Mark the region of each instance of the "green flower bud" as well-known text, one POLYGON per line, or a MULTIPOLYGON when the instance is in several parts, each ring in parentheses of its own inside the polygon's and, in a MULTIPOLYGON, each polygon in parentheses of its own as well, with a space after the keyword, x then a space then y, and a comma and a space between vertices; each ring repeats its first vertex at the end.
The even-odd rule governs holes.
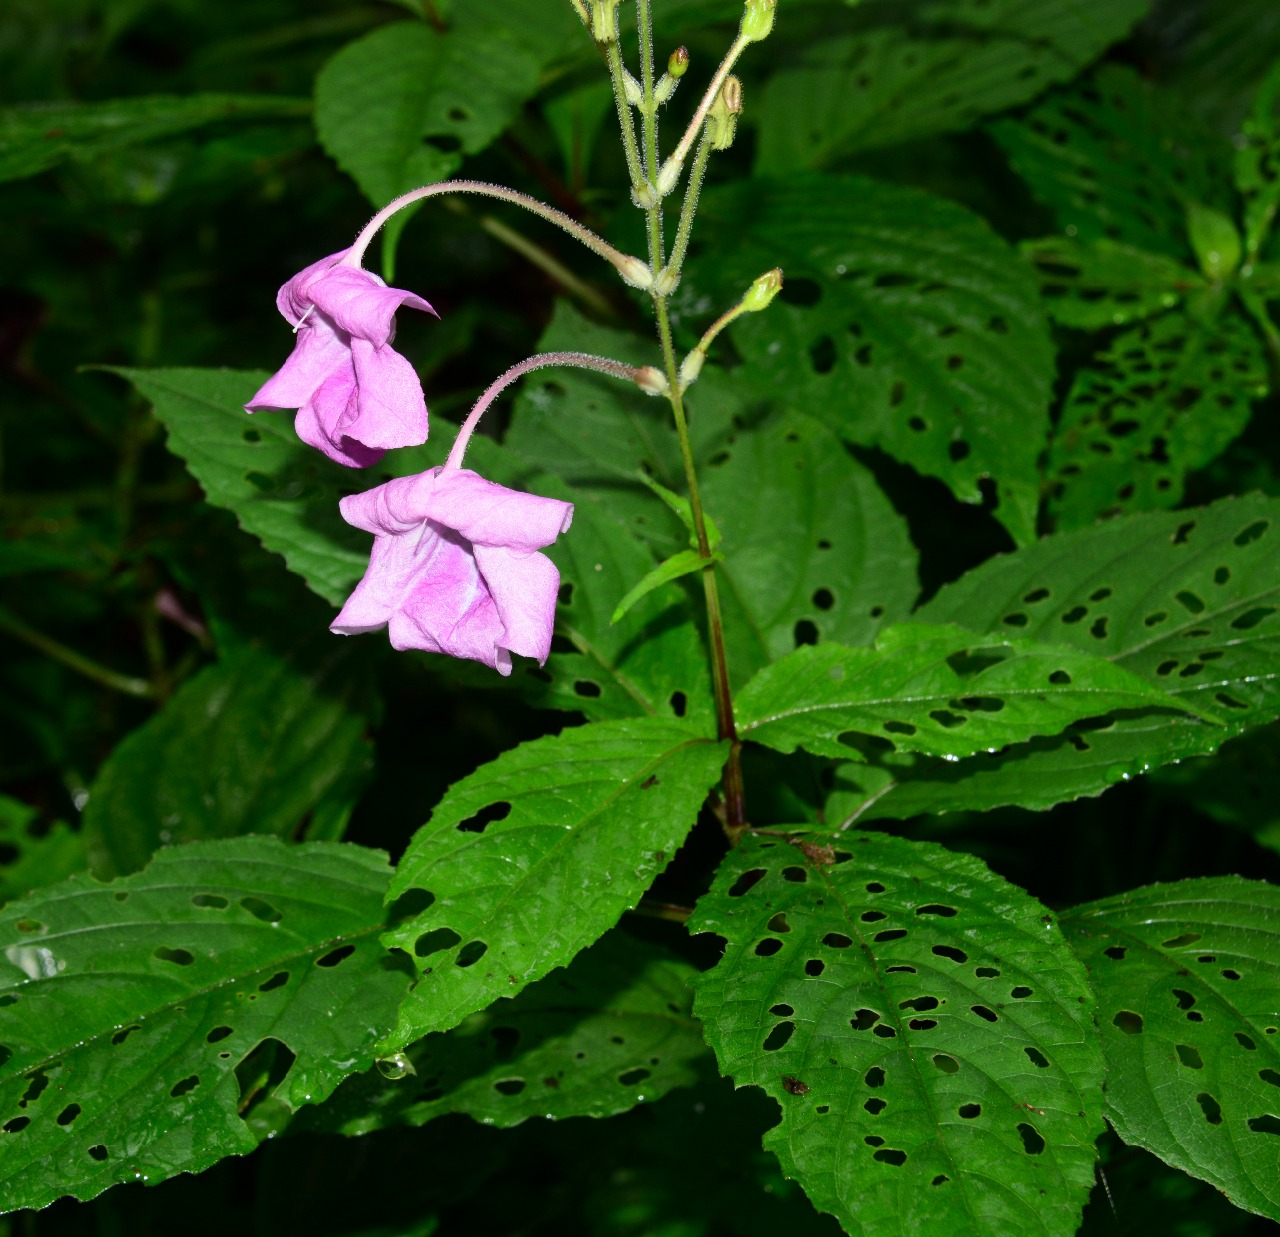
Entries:
POLYGON ((1187 214, 1189 239, 1205 276, 1217 282, 1229 277, 1236 271, 1244 254, 1240 235, 1232 220, 1218 210, 1193 201, 1188 205, 1187 214))
POLYGON ((761 41, 771 33, 774 23, 777 0, 747 0, 740 27, 740 36, 749 42, 761 41))
POLYGON ((706 358, 705 352, 700 349, 695 349, 688 354, 682 363, 679 373, 680 386, 682 391, 686 389, 696 381, 700 373, 706 358))
POLYGON ((654 366, 644 366, 636 370, 634 380, 639 389, 652 396, 659 396, 666 395, 669 390, 667 379, 663 373, 654 366))
POLYGON ((615 267, 625 283, 633 287, 643 290, 648 290, 653 287, 654 279, 653 274, 648 264, 633 256, 625 255, 615 263, 615 267))
POLYGON ((758 312, 767 309, 783 286, 783 271, 779 268, 775 268, 756 279, 740 303, 743 312, 758 312))
POLYGON ((622 0, 592 0, 591 14, 592 20, 592 34, 597 43, 604 44, 618 40, 617 9, 622 0))
POLYGON ((737 120, 743 109, 743 102, 741 81, 735 76, 731 75, 726 78, 719 95, 709 111, 707 120, 712 150, 723 151, 730 147, 734 139, 737 120))
POLYGON ((681 46, 674 51, 669 58, 667 72, 674 79, 678 81, 686 72, 690 61, 690 57, 687 47, 681 46))

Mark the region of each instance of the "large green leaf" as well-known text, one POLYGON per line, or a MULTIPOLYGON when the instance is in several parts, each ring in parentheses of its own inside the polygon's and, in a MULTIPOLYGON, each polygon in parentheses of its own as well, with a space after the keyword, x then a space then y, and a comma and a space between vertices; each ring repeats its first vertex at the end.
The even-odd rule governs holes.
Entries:
POLYGON ((323 842, 289 848, 274 838, 245 838, 164 850, 140 873, 105 885, 83 875, 9 905, 0 917, 0 1002, 5 1006, 0 1057, 0 1209, 43 1206, 65 1193, 88 1199, 118 1181, 159 1181, 178 1172, 197 1172, 226 1155, 247 1153, 288 1112, 325 1098, 346 1074, 369 1068, 375 1042, 391 1025, 407 980, 388 960, 377 939, 386 925, 382 899, 390 873, 383 853, 323 842), (264 1047, 274 1047, 277 1071, 295 1056, 284 1077, 259 1078, 264 1047))
POLYGON ((1088 966, 1098 1002, 1098 1020, 1108 1067, 1107 1117, 1125 1141, 1147 1148, 1174 1166, 1214 1184, 1238 1206, 1280 1219, 1280 888, 1235 877, 1215 877, 1151 886, 1072 909, 1063 919, 1065 935, 1088 966))
POLYGON ((968 856, 879 834, 857 833, 848 837, 849 851, 833 854, 753 837, 729 855, 689 924, 694 932, 716 932, 728 940, 724 958, 697 981, 695 1007, 723 1069, 738 1083, 762 1086, 781 1106, 782 1119, 765 1140, 818 1208, 835 1214, 851 1235, 1073 1234, 1093 1181, 1094 1140, 1102 1130, 1102 1064, 1086 977, 1045 908, 968 856))
POLYGON ((610 1116, 662 1097, 673 1088, 697 1082, 696 1063, 707 1055, 700 1028, 691 1013, 693 967, 657 947, 614 932, 583 952, 563 971, 554 972, 513 998, 472 1015, 451 1031, 426 1037, 407 1050, 408 1076, 387 1079, 378 1069, 345 1083, 324 1107, 302 1113, 290 1129, 324 1130, 353 1135, 395 1125, 418 1125, 449 1113, 464 1113, 485 1124, 506 1128, 535 1117, 610 1116))
POLYGON ((398 1027, 386 1042, 395 1049, 429 1032, 448 1029, 501 996, 509 996, 572 959, 634 905, 682 843, 725 759, 725 745, 704 737, 705 732, 670 720, 650 718, 590 724, 518 746, 453 785, 399 862, 389 897, 411 894, 424 908, 388 934, 386 943, 404 950, 423 974, 401 1009, 398 1027))
POLYGON ((1052 488, 1049 507, 1058 529, 1076 528, 1124 511, 1175 506, 1182 498, 1186 474, 1211 462, 1247 427, 1254 401, 1268 392, 1268 366, 1261 340, 1252 324, 1236 312, 1226 312, 1214 323, 1200 323, 1179 313, 1163 314, 1115 337, 1108 348, 1075 375, 1054 435, 1045 472, 1052 488))
POLYGON ((174 135, 218 121, 307 116, 311 108, 307 100, 265 95, 197 94, 182 96, 148 96, 92 102, 36 103, 0 108, 0 181, 35 175, 68 159, 87 159, 131 145, 174 135))
POLYGON ((851 751, 841 737, 851 732, 890 741, 896 748, 957 759, 1041 735, 1058 734, 1072 722, 1122 709, 1181 708, 1181 703, 1137 675, 1089 652, 1003 636, 984 636, 957 628, 906 624, 885 630, 873 648, 852 649, 832 643, 800 649, 760 672, 734 701, 739 735, 789 753, 800 747, 816 754, 840 758, 851 751))
POLYGON ((1280 561, 1275 552, 1275 531, 1280 525, 1280 502, 1252 494, 1190 511, 1124 517, 1087 529, 1045 538, 1033 547, 993 559, 945 588, 916 614, 923 623, 955 623, 981 631, 1011 630, 1035 639, 1073 645, 1112 660, 1181 699, 1199 697, 1228 723, 1217 727, 1161 711, 1070 728, 1060 739, 1040 739, 957 763, 915 758, 874 772, 847 769, 854 791, 842 795, 833 824, 856 814, 868 819, 1019 804, 1034 809, 1101 792, 1111 785, 1165 763, 1214 752, 1228 738, 1280 715, 1280 561))
POLYGON ((793 412, 727 437, 725 449, 712 455, 702 470, 702 499, 723 533, 726 562, 718 571, 732 680, 743 683, 755 671, 807 641, 832 640, 855 645, 868 642, 882 625, 906 616, 917 595, 916 554, 905 525, 873 478, 826 426, 809 416, 793 412))
POLYGON ((921 472, 941 478, 964 502, 981 501, 980 479, 993 476, 1001 499, 997 514, 1019 542, 1032 540, 1039 496, 1037 462, 1047 430, 1054 359, 1044 314, 1030 271, 982 220, 958 205, 908 189, 859 178, 798 176, 782 181, 751 181, 705 194, 699 226, 734 233, 735 244, 689 274, 680 297, 683 318, 735 300, 761 271, 781 265, 788 283, 767 313, 748 315, 732 328, 745 364, 734 374, 744 387, 803 409, 854 443, 878 446, 921 472))
POLYGON ((1069 79, 1126 31, 1149 7, 1148 0, 934 0, 909 4, 880 1, 842 15, 837 6, 823 6, 804 28, 801 56, 770 77, 761 106, 758 168, 770 175, 826 165, 846 154, 966 128, 980 117, 1025 102, 1053 83, 1069 79))
POLYGON ((1227 181, 1210 157, 1217 144, 1179 107, 1124 66, 1106 65, 1085 82, 1052 94, 1021 120, 999 121, 991 130, 1032 192, 1053 211, 1064 234, 1082 241, 1109 239, 1186 262, 1193 257, 1187 238, 1187 210, 1189 203, 1216 203, 1227 181))
POLYGON ((371 746, 365 737, 372 705, 358 649, 321 629, 301 644, 297 654, 287 659, 269 650, 241 647, 186 682, 158 713, 126 737, 104 763, 92 785, 84 814, 85 839, 94 873, 106 877, 139 870, 161 845, 255 833, 292 837, 326 799, 351 800, 371 762, 371 746))
POLYGON ((58 820, 43 829, 37 828, 39 814, 36 809, 16 799, 0 794, 0 905, 22 895, 39 886, 55 883, 84 868, 86 863, 83 836, 58 820))

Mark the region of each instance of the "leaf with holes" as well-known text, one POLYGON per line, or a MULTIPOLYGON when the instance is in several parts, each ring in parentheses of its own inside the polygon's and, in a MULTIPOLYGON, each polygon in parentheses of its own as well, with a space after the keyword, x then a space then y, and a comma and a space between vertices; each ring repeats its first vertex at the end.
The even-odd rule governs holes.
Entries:
POLYGON ((371 765, 372 749, 365 735, 373 708, 361 650, 321 629, 287 659, 267 649, 240 647, 186 682, 154 717, 127 735, 102 766, 90 790, 82 824, 93 872, 102 878, 139 870, 161 845, 258 833, 292 837, 315 807, 334 793, 353 794, 371 765))
POLYGON ((741 683, 762 667, 803 644, 826 639, 854 645, 868 643, 883 624, 906 616, 917 594, 916 555, 906 526, 872 476, 829 429, 813 418, 792 412, 732 436, 701 468, 703 501, 722 527, 727 561, 719 571, 722 609, 732 680, 741 683))
POLYGON ((1262 342, 1252 324, 1236 312, 1226 312, 1213 324, 1198 323, 1177 312, 1157 317, 1117 336, 1103 353, 1076 373, 1051 444, 1046 473, 1051 488, 1050 511, 1059 529, 1077 528, 1121 512, 1175 506, 1182 498, 1185 475, 1210 463, 1244 431, 1252 412, 1252 402, 1268 394, 1268 366, 1262 342))
POLYGON ((976 0, 936 0, 925 4, 865 3, 843 17, 834 6, 823 6, 805 22, 805 13, 788 13, 788 31, 804 50, 770 77, 760 109, 759 169, 773 175, 826 165, 845 154, 969 128, 980 116, 1002 111, 1034 97, 1052 83, 1071 78, 1111 43, 1122 37, 1149 6, 1147 0, 976 0))
POLYGON ((747 315, 731 329, 745 362, 734 376, 747 390, 778 391, 853 443, 877 446, 920 471, 943 480, 963 502, 981 502, 980 479, 994 477, 1001 502, 996 514, 1020 543, 1033 539, 1039 488, 1037 461, 1047 430, 1054 357, 1040 298, 1027 265, 975 215, 953 203, 912 190, 860 178, 799 176, 783 181, 752 181, 705 193, 700 213, 708 229, 734 230, 735 246, 687 276, 681 292, 681 316, 704 315, 708 304, 730 304, 761 270, 782 265, 788 282, 768 313, 747 315))
POLYGON ((316 843, 290 847, 273 838, 241 838, 163 850, 143 872, 104 885, 83 874, 11 904, 0 915, 0 1001, 5 1007, 0 1055, 0 1209, 42 1207, 66 1193, 86 1200, 117 1181, 159 1181, 179 1172, 198 1172, 224 1156, 253 1150, 273 1116, 325 1098, 347 1074, 369 1068, 376 1040, 391 1026, 407 980, 379 946, 389 869, 382 853, 342 844, 316 843))
POLYGON ((594 942, 634 905, 683 842, 723 764, 727 747, 676 721, 650 718, 590 724, 517 746, 454 785, 414 837, 399 865, 388 897, 428 894, 424 909, 386 935, 386 945, 404 950, 422 973, 385 1045, 396 1049, 429 1032, 448 1029, 500 996, 512 996, 594 942))
POLYGON ((905 624, 883 631, 874 648, 853 649, 831 643, 800 649, 759 673, 739 694, 734 704, 739 735, 789 754, 799 747, 818 755, 846 757, 856 745, 841 741, 850 732, 890 740, 899 750, 959 758, 1042 735, 1056 735, 1073 722, 1123 709, 1186 707, 1158 687, 1094 654, 1008 637, 987 637, 957 628, 905 624))
POLYGON ((1054 212, 1061 231, 1081 241, 1109 239, 1186 263, 1194 259, 1187 236, 1186 210, 1192 201, 1218 206, 1227 178, 1211 154, 1222 145, 1198 128, 1184 107, 1179 107, 1125 66, 1106 65, 1084 82, 1051 94, 1023 119, 999 121, 990 128, 1017 173, 1027 182, 1034 195, 1054 212))
POLYGON ((1273 543, 1280 524, 1280 501, 1255 494, 1185 511, 1123 517, 1090 528, 1044 538, 1033 547, 993 559, 943 589, 915 616, 923 623, 954 623, 983 632, 1015 630, 1032 639, 1071 645, 1109 659, 1182 700, 1198 697, 1227 724, 1215 727, 1168 713, 1148 713, 1070 728, 1061 739, 1043 739, 953 765, 919 762, 913 771, 894 771, 902 790, 875 787, 875 811, 896 816, 892 800, 900 792, 911 800, 902 813, 985 808, 1013 804, 1036 808, 1100 793, 1111 785, 1165 763, 1214 752, 1228 738, 1280 716, 1280 559, 1273 543))
POLYGON ((698 1081, 696 1065, 708 1052, 690 1009, 693 967, 659 947, 614 932, 583 952, 562 971, 553 972, 515 997, 472 1015, 451 1031, 426 1037, 406 1051, 413 1075, 390 1081, 375 1070, 345 1083, 324 1107, 302 1113, 290 1130, 321 1130, 353 1135, 396 1125, 419 1125, 449 1113, 464 1113, 486 1124, 506 1129, 533 1117, 610 1116, 658 1099, 674 1088, 698 1081))
POLYGON ((184 133, 217 122, 306 117, 311 109, 307 100, 268 95, 206 93, 181 96, 148 96, 87 102, 30 103, 0 108, 0 181, 33 176, 69 159, 86 160, 136 144, 184 133))
POLYGON ((1032 263, 1051 317, 1061 325, 1096 331, 1140 320, 1176 307, 1187 293, 1202 292, 1208 286, 1199 272, 1167 256, 1104 239, 1090 242, 1052 237, 1022 242, 1020 249, 1032 263))
POLYGON ((1260 86, 1249 118, 1245 120, 1235 151, 1234 174, 1235 183, 1244 204, 1244 242, 1247 257, 1251 264, 1260 256, 1270 235, 1277 211, 1280 205, 1280 68, 1273 67, 1260 86))
POLYGON ((1093 1183, 1094 1141, 1102 1129, 1102 1063, 1086 977, 1045 908, 971 857, 881 834, 855 833, 839 854, 751 837, 728 855, 688 927, 727 938, 723 960, 696 981, 695 1010, 724 1071, 738 1083, 762 1086, 780 1105, 783 1119, 764 1140, 818 1208, 835 1214, 850 1234, 1072 1234, 1093 1183))
POLYGON ((61 821, 55 821, 45 829, 37 827, 39 812, 23 802, 0 794, 0 906, 40 886, 54 883, 86 867, 83 836, 61 821))
POLYGON ((1098 999, 1098 1020, 1108 1067, 1107 1117, 1124 1140, 1150 1150, 1171 1165, 1212 1183, 1237 1205, 1280 1221, 1280 888, 1235 877, 1214 877, 1149 886, 1071 910, 1063 916, 1064 933, 1088 967, 1098 999))

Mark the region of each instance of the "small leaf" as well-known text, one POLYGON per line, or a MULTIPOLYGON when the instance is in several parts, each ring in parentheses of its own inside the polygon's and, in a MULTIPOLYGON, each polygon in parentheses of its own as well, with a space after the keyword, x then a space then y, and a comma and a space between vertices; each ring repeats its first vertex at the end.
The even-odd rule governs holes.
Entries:
POLYGON ((727 749, 688 726, 649 718, 591 724, 520 745, 455 784, 412 840, 398 868, 388 897, 430 895, 424 909, 386 935, 386 945, 403 949, 423 975, 402 1007, 398 1026, 382 1047, 393 1051, 431 1031, 447 1030, 500 996, 511 996, 592 944, 636 902, 682 843, 724 761, 727 749))
POLYGON ((696 1082, 695 1064, 707 1054, 699 1025, 692 1017, 690 983, 695 968, 656 946, 614 932, 580 954, 563 970, 554 972, 514 997, 471 1016, 450 1032, 431 1035, 406 1049, 414 1074, 412 1082, 387 1080, 377 1069, 344 1084, 325 1106, 301 1114, 290 1129, 332 1131, 349 1136, 397 1125, 417 1126, 450 1113, 463 1113, 485 1124, 507 1129, 533 1117, 610 1116, 658 1099, 674 1088, 696 1082))
MULTIPOLYGON (((667 505, 677 516, 690 534, 690 546, 697 550, 697 531, 690 500, 674 493, 641 471, 636 474, 638 479, 667 505)), ((717 548, 721 541, 721 532, 712 519, 704 512, 704 521, 706 528, 709 547, 713 550, 717 548)))
POLYGON ((1280 931, 1280 888, 1235 877, 1214 877, 1150 886, 1074 909, 1062 917, 1065 935, 1089 969, 1099 1006, 1098 1021, 1108 1066, 1107 1117, 1125 1141, 1148 1149, 1173 1166, 1212 1183, 1236 1205, 1280 1221, 1280 931))
POLYGON ((775 841, 750 838, 725 858, 711 891, 700 900, 689 930, 718 933, 729 942, 720 962, 696 981, 695 1010, 723 1069, 738 1084, 760 1085, 781 1107, 782 1119, 764 1140, 818 1208, 836 1215, 849 1234, 883 1237, 931 1232, 976 1236, 995 1233, 1072 1234, 1094 1181, 1094 1139, 1102 1132, 1102 1064, 1086 977, 1046 909, 971 857, 881 834, 855 833, 832 859, 775 841))
POLYGON ((198 94, 182 96, 145 96, 89 102, 27 103, 0 108, 0 181, 32 176, 69 159, 88 159, 132 145, 182 133, 219 121, 306 117, 311 112, 308 100, 266 95, 198 94))
POLYGON ((44 829, 33 828, 39 816, 36 809, 16 799, 0 794, 0 855, 6 856, 0 864, 0 906, 40 886, 53 884, 86 867, 83 835, 58 820, 44 829))
POLYGON ((959 758, 1042 735, 1056 735, 1072 722, 1122 709, 1185 708, 1184 703, 1101 657, 1062 646, 1041 645, 1009 637, 983 636, 957 628, 904 625, 883 632, 874 648, 851 649, 831 643, 801 649, 760 672, 740 693, 735 703, 739 735, 788 753, 799 747, 822 756, 850 756, 851 746, 840 740, 853 731, 891 742, 897 749, 959 758))
POLYGON ((1187 204, 1188 236, 1202 271, 1209 280, 1219 282, 1232 276, 1239 266, 1243 253, 1243 243, 1234 222, 1223 212, 1199 202, 1192 201, 1187 204))
POLYGON ((654 568, 626 593, 613 612, 609 622, 616 623, 643 597, 662 585, 703 569, 709 564, 723 561, 723 554, 713 553, 709 558, 705 558, 696 549, 680 551, 654 568))
POLYGON ((1236 146, 1234 169, 1236 185, 1244 202, 1245 251, 1251 263, 1260 255, 1270 235, 1280 199, 1280 67, 1273 67, 1263 80, 1256 95, 1250 117, 1244 121, 1242 134, 1236 146))
POLYGON ((162 850, 143 872, 103 885, 83 874, 9 905, 0 916, 0 998, 5 1006, 0 1070, 0 1120, 4 1149, 0 1171, 0 1208, 43 1207, 64 1194, 86 1199, 121 1181, 159 1181, 181 1172, 198 1172, 227 1155, 251 1151, 266 1128, 255 1114, 290 1111, 325 1098, 343 1077, 371 1065, 375 1040, 392 1024, 407 983, 403 974, 387 966, 378 936, 386 926, 382 900, 390 873, 384 854, 348 845, 317 843, 289 847, 271 838, 243 838, 162 850), (266 1050, 273 1050, 279 1075, 266 1071, 266 1050))

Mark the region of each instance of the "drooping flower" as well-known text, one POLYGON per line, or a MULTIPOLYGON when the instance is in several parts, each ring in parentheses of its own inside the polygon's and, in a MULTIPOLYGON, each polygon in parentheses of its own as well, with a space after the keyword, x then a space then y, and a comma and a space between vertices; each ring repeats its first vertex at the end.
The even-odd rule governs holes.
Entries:
POLYGON ((550 650, 560 573, 541 551, 571 526, 573 504, 507 489, 466 469, 437 468, 413 477, 399 478, 368 491, 341 499, 341 513, 348 523, 376 536, 366 574, 330 627, 333 632, 349 635, 387 629, 392 646, 399 650, 414 648, 479 661, 509 676, 512 653, 545 662, 550 650))
POLYGON ((387 449, 419 445, 428 439, 427 410, 419 379, 409 362, 391 347, 395 331, 394 313, 402 305, 435 314, 429 303, 411 292, 388 287, 377 276, 360 268, 341 264, 345 250, 310 265, 282 286, 276 299, 279 310, 295 329, 297 340, 291 356, 244 407, 251 412, 273 409, 299 409, 294 425, 300 438, 339 463, 360 468, 376 462, 387 449))

